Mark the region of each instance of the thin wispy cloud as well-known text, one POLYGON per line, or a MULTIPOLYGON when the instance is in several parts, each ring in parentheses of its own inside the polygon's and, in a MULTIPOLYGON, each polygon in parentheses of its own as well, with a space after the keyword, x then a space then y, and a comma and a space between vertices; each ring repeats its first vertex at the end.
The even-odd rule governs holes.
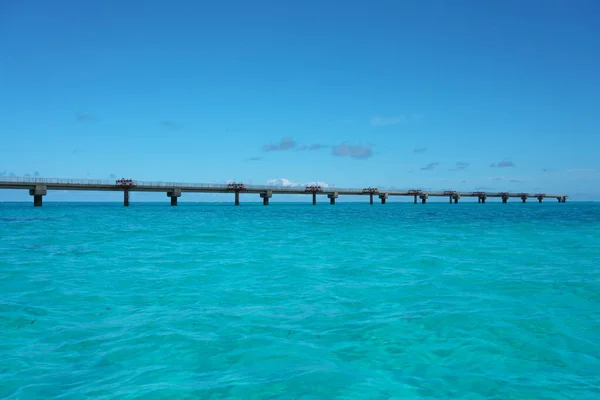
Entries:
POLYGON ((287 137, 280 140, 280 142, 276 144, 271 143, 263 146, 263 150, 266 152, 279 151, 283 151, 290 150, 296 147, 297 143, 291 138, 287 137))
POLYGON ((95 117, 90 115, 86 113, 77 112, 75 116, 77 121, 82 122, 87 122, 92 121, 96 119, 95 117))
POLYGON ((525 181, 523 180, 516 179, 513 179, 509 180, 509 182, 514 183, 521 183, 525 181))
POLYGON ((386 117, 380 116, 376 116, 372 118, 371 118, 370 122, 372 126, 382 126, 395 125, 405 123, 407 119, 405 115, 399 115, 397 116, 386 117))
POLYGON ((425 166, 420 168, 420 170, 432 170, 436 168, 440 164, 437 162, 433 162, 431 163, 430 163, 425 166))
POLYGON ((494 190, 494 188, 490 187, 482 186, 478 186, 480 187, 475 187, 475 190, 487 191, 488 190, 494 190))
POLYGON ((423 153, 427 151, 427 148, 425 147, 418 147, 413 149, 413 153, 423 153))
POLYGON ((328 145, 320 144, 312 144, 310 145, 303 145, 297 148, 297 151, 315 151, 327 148, 329 147, 328 145))
POLYGON ((263 159, 263 157, 248 157, 250 158, 246 158, 245 161, 250 162, 255 161, 259 161, 263 159))
POLYGON ((172 121, 164 120, 162 121, 159 122, 159 123, 162 127, 167 128, 173 129, 174 128, 178 128, 179 126, 178 124, 172 121))
POLYGON ((117 175, 113 173, 110 173, 109 176, 110 179, 117 179, 117 175))
POLYGON ((333 147, 332 151, 332 155, 338 157, 348 157, 358 159, 366 159, 372 157, 373 153, 371 146, 355 145, 351 145, 344 143, 333 147))
POLYGON ((470 165, 470 163, 464 162, 456 162, 454 168, 450 169, 450 171, 457 171, 467 169, 470 165))
POLYGON ((568 169, 567 172, 574 173, 594 172, 598 171, 597 170, 593 168, 577 168, 573 169, 568 169))
MULTIPOLYGON (((32 172, 34 173, 27 172, 19 176, 28 177, 39 177, 40 175, 41 174, 37 171, 32 172)), ((11 172, 7 174, 5 170, 4 172, 0 172, 0 176, 8 176, 13 177, 17 176, 15 173, 11 172)))
POLYGON ((502 168, 513 167, 517 166, 511 161, 504 160, 497 163, 494 163, 490 164, 490 167, 493 168, 502 168))

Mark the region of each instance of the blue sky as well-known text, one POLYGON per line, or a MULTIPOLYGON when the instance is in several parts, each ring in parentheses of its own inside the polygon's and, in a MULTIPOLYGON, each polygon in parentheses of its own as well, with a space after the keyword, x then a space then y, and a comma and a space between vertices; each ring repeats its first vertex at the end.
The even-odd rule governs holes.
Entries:
MULTIPOLYGON (((593 1, 306 1, 298 2, 276 1, 22 1, 0 0, 0 175, 112 179, 116 176, 144 180, 214 182, 238 181, 260 185, 279 178, 298 183, 317 181, 340 187, 382 187, 504 191, 563 192, 578 200, 600 199, 600 3, 593 1)), ((0 191, 0 200, 28 199, 28 194, 0 191)), ((89 194, 77 194, 69 199, 89 199, 89 194)))

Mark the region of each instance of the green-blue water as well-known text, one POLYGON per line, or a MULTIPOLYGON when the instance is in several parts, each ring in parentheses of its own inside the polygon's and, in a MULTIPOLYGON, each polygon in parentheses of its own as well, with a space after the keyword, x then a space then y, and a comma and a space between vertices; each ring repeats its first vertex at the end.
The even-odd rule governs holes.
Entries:
POLYGON ((182 204, 175 208, 164 204, 122 206, 118 204, 46 204, 40 209, 27 204, 0 204, 0 398, 19 399, 427 399, 600 399, 600 203, 512 203, 506 204, 344 204, 243 206, 182 204))

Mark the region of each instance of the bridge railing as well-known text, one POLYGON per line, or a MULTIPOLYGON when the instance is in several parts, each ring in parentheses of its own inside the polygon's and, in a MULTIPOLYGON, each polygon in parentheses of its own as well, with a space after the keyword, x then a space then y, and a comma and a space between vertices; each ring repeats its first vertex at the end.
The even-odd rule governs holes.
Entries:
MULTIPOLYGON (((0 183, 46 184, 63 185, 88 185, 111 186, 117 186, 117 179, 107 180, 50 178, 33 177, 0 176, 0 183)), ((226 183, 196 183, 174 182, 150 181, 141 181, 133 180, 134 186, 140 186, 148 188, 176 188, 185 187, 194 188, 217 189, 221 190, 230 188, 230 184, 226 183)), ((293 193, 305 192, 306 185, 285 186, 275 185, 244 185, 244 189, 255 190, 274 190, 293 193)), ((500 192, 495 193, 485 192, 466 192, 458 191, 454 193, 462 196, 471 197, 486 193, 487 196, 494 197, 505 195, 512 197, 537 197, 541 195, 532 193, 500 192)), ((388 190, 380 189, 380 193, 390 192, 391 194, 400 192, 408 194, 406 195, 422 194, 427 194, 431 196, 438 196, 447 195, 451 191, 438 191, 406 189, 392 189, 388 190)), ((356 194, 365 194, 364 189, 351 188, 322 187, 322 192, 326 193, 335 192, 342 192, 356 194)), ((546 198, 564 196, 566 195, 544 194, 546 198)))
POLYGON ((115 180, 103 180, 81 179, 72 179, 52 178, 30 177, 21 177, 5 176, 0 178, 0 182, 21 183, 28 183, 51 184, 81 184, 102 185, 106 184, 111 185, 115 185, 115 180))
MULTIPOLYGON (((111 180, 75 179, 52 178, 30 177, 6 177, 0 177, 0 182, 21 183, 71 185, 100 185, 117 186, 117 179, 111 180)), ((133 180, 133 185, 151 188, 173 188, 184 187, 214 189, 226 189, 230 188, 230 184, 226 183, 199 183, 177 182, 149 181, 133 180)), ((305 185, 288 186, 270 185, 248 185, 244 184, 244 188, 252 190, 267 190, 269 189, 296 192, 305 190, 305 185)), ((326 192, 331 190, 361 193, 363 189, 322 188, 326 192)))

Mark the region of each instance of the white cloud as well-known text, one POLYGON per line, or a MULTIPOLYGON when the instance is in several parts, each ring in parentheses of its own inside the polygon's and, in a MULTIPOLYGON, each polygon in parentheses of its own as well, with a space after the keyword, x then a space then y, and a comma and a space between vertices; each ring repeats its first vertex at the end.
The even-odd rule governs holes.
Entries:
POLYGON ((330 187, 330 185, 325 182, 315 181, 317 182, 298 183, 290 180, 286 178, 279 178, 267 180, 267 185, 273 186, 286 187, 302 187, 312 185, 316 185, 320 186, 324 188, 330 187))
POLYGON ((329 185, 328 183, 320 181, 316 181, 314 182, 309 182, 302 184, 302 186, 306 186, 313 185, 321 186, 323 188, 333 187, 333 185, 329 185))
POLYGON ((298 186, 299 184, 285 178, 279 178, 277 179, 271 179, 267 181, 267 185, 274 186, 291 187, 298 186))

